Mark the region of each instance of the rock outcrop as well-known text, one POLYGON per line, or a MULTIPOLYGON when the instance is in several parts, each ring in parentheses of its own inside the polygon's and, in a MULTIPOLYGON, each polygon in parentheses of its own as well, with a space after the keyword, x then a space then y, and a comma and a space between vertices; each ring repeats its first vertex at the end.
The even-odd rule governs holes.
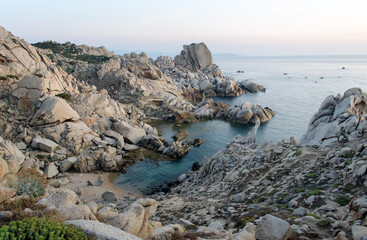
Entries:
POLYGON ((17 89, 13 93, 13 95, 17 101, 20 109, 25 111, 31 109, 36 106, 38 98, 45 93, 55 94, 65 92, 76 92, 77 90, 75 79, 66 73, 59 67, 55 65, 43 54, 35 48, 20 38, 14 36, 3 28, 0 26, 0 76, 14 76, 18 79, 21 79, 17 89))
POLYGON ((201 70, 201 71, 205 70, 208 66, 210 66, 214 64, 212 56, 210 51, 207 47, 207 46, 202 42, 197 44, 185 45, 183 46, 184 50, 181 51, 180 55, 176 56, 174 61, 176 65, 179 65, 192 71, 192 72, 196 72, 197 70, 201 70))
POLYGON ((361 89, 354 88, 346 91, 343 96, 339 95, 335 96, 328 96, 321 105, 317 113, 311 118, 307 132, 300 140, 300 144, 307 145, 327 145, 336 141, 341 142, 358 139, 366 134, 366 130, 365 129, 367 125, 366 117, 367 111, 367 97, 365 93, 363 93, 361 89))

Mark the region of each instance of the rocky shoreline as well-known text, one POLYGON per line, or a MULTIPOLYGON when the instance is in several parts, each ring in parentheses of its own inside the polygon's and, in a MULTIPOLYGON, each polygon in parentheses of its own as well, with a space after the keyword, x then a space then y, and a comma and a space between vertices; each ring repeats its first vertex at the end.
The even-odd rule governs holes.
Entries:
POLYGON ((182 52, 174 58, 162 56, 154 60, 143 54, 132 53, 118 56, 102 47, 97 48, 69 43, 44 42, 31 45, 0 27, 0 127, 2 131, 0 138, 0 204, 0 224, 4 225, 18 216, 12 209, 6 207, 11 202, 35 198, 39 207, 22 209, 24 216, 40 216, 52 210, 73 224, 81 226, 87 233, 102 239, 265 239, 360 239, 367 234, 365 182, 367 165, 366 149, 367 97, 360 89, 350 89, 342 95, 327 97, 311 120, 308 130, 299 143, 295 138, 274 144, 256 142, 256 132, 261 123, 271 120, 275 113, 271 109, 248 103, 237 106, 214 102, 212 96, 239 96, 248 92, 266 91, 264 87, 248 81, 240 82, 225 76, 214 62, 210 52, 204 43, 184 45, 182 52), (181 176, 176 183, 165 188, 165 192, 155 193, 143 198, 137 194, 119 192, 106 180, 106 174, 92 174, 99 171, 108 172, 121 171, 141 158, 141 149, 153 150, 168 159, 175 159, 190 151, 190 145, 200 144, 204 140, 198 139, 191 143, 183 142, 184 132, 177 134, 172 142, 166 141, 149 122, 170 120, 180 123, 217 119, 245 124, 256 124, 247 137, 236 136, 225 148, 181 176), (23 188, 29 181, 33 183, 31 187, 23 188), (40 187, 37 192, 26 189, 40 187))

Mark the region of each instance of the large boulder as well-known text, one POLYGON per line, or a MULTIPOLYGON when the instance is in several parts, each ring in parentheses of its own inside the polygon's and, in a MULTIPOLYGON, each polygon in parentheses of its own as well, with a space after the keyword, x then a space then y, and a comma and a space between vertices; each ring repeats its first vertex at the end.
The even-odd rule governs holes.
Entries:
POLYGON ((116 131, 122 135, 127 142, 134 144, 136 144, 142 140, 142 139, 146 134, 145 130, 142 128, 140 128, 134 127, 127 123, 122 121, 120 122, 116 122, 114 125, 116 131))
POLYGON ((279 218, 273 216, 269 214, 268 214, 261 218, 261 219, 257 227, 256 232, 256 239, 267 240, 285 240, 289 239, 292 235, 292 231, 291 227, 289 223, 279 218))
POLYGON ((241 87, 248 91, 254 93, 252 92, 256 92, 260 91, 265 92, 265 90, 264 86, 257 84, 248 80, 245 80, 240 83, 240 85, 241 87))
POLYGON ((4 163, 3 170, 5 172, 14 173, 18 172, 20 168, 22 163, 24 162, 25 158, 24 154, 11 142, 7 140, 5 141, 0 142, 0 151, 3 155, 3 159, 7 164, 7 171, 4 163))
POLYGON ((55 124, 62 123, 69 120, 74 121, 79 120, 79 116, 69 105, 64 99, 57 97, 49 97, 44 101, 39 109, 38 109, 30 122, 30 125, 37 125, 35 126, 50 124, 55 124))
POLYGON ((58 213, 62 214, 63 215, 69 220, 81 220, 79 219, 86 220, 97 220, 97 219, 91 211, 89 207, 86 205, 68 205, 70 206, 65 206, 58 208, 57 209, 58 213))
POLYGON ((38 204, 49 206, 52 206, 56 208, 61 208, 63 207, 75 205, 76 201, 78 197, 74 192, 68 189, 59 189, 54 192, 45 198, 42 199, 38 201, 38 204))
POLYGON ((156 201, 152 199, 140 199, 128 207, 126 210, 110 220, 109 223, 114 226, 127 232, 135 235, 143 239, 152 238, 154 235, 154 228, 149 224, 148 219, 155 213, 157 205, 156 201))
POLYGON ((133 235, 110 225, 105 224, 100 222, 87 220, 70 220, 72 221, 67 221, 64 223, 68 224, 72 224, 82 228, 85 233, 94 236, 98 239, 103 240, 138 240, 142 239, 133 235))
POLYGON ((351 140, 356 140, 366 134, 365 127, 367 126, 367 122, 365 117, 367 112, 367 97, 365 93, 363 93, 361 89, 353 88, 346 91, 342 97, 340 95, 334 96, 328 96, 321 105, 319 109, 311 119, 306 134, 301 137, 300 144, 305 145, 327 145, 333 142, 337 141, 341 142, 351 140))
POLYGON ((174 60, 176 65, 180 65, 189 69, 192 71, 203 70, 207 67, 213 64, 213 59, 210 51, 206 45, 204 44, 206 43, 201 42, 201 43, 186 45, 183 46, 184 50, 183 51, 182 50, 180 55, 176 56, 174 60))

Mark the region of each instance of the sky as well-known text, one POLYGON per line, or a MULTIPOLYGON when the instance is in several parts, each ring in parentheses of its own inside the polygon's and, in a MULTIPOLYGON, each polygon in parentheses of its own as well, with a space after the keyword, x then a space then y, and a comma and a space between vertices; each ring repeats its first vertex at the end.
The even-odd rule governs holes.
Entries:
POLYGON ((60 42, 70 41, 79 44, 98 46, 104 45, 109 49, 117 49, 128 52, 135 51, 155 52, 171 54, 180 52, 183 44, 189 44, 195 42, 204 42, 214 54, 228 53, 261 56, 288 55, 324 55, 367 54, 367 0, 200 0, 63 0, 59 1, 51 0, 0 0, 1 5, 0 24, 15 35, 19 36, 31 43, 46 40, 54 40, 60 42))

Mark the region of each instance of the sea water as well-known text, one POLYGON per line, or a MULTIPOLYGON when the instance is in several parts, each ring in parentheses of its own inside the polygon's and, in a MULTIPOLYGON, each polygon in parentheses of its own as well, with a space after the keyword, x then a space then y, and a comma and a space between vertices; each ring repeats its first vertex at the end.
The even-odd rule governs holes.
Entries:
MULTIPOLYGON (((309 120, 318 109, 323 100, 329 95, 342 94, 350 88, 358 87, 367 92, 367 56, 303 56, 281 57, 254 57, 232 56, 216 56, 214 60, 221 69, 224 75, 233 77, 238 81, 249 80, 262 85, 266 88, 266 92, 251 93, 238 97, 215 97, 214 101, 223 101, 232 105, 239 105, 247 101, 252 103, 271 108, 276 114, 270 121, 261 125, 257 134, 257 142, 276 142, 293 136, 299 139, 306 132, 309 120), (238 74, 237 71, 245 71, 238 74)), ((252 125, 242 125, 219 120, 201 121, 191 124, 185 124, 179 127, 172 123, 160 123, 155 125, 163 137, 168 141, 180 129, 186 129, 189 133, 188 138, 192 140, 200 137, 206 141, 198 147, 194 147, 182 158, 172 161, 156 161, 154 157, 148 156, 127 169, 125 174, 116 174, 113 180, 116 185, 134 192, 145 192, 165 182, 175 180, 181 174, 187 172, 195 161, 201 162, 205 156, 209 157, 224 148, 226 143, 230 142, 232 138, 238 134, 245 136, 251 129, 252 125)))

